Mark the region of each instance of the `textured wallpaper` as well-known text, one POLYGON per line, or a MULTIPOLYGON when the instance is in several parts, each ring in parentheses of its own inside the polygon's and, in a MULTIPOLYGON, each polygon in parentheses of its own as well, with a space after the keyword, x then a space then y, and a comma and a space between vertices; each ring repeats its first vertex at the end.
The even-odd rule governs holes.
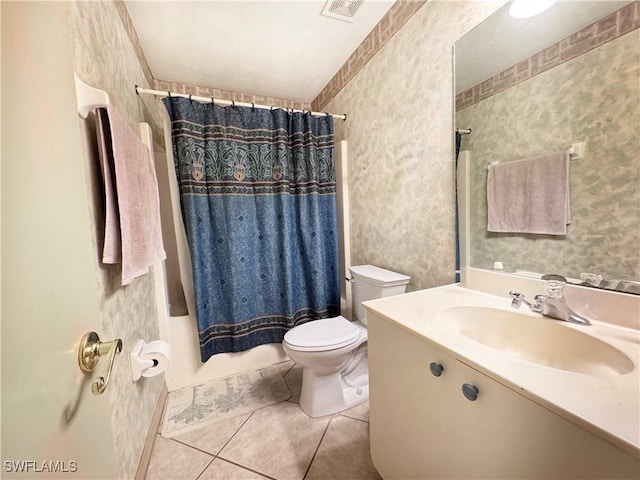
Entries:
POLYGON ((559 273, 576 278, 583 272, 598 273, 609 279, 640 279, 640 83, 640 30, 636 30, 457 113, 457 124, 463 128, 472 128, 473 134, 463 137, 462 150, 471 150, 471 209, 471 263, 474 267, 491 268, 494 261, 503 261, 506 272, 520 269, 546 273, 559 273), (565 149, 578 140, 586 143, 585 159, 571 161, 571 210, 572 222, 565 237, 487 233, 486 189, 487 165, 492 161, 506 161, 565 149))
POLYGON ((513 65, 463 92, 456 95, 456 110, 458 111, 503 91, 518 83, 525 81, 604 44, 630 32, 635 29, 640 28, 640 1, 636 0, 589 25, 586 26, 553 44, 548 46, 513 65))
POLYGON ((324 106, 330 102, 343 87, 347 84, 359 73, 360 69, 370 61, 378 52, 404 25, 422 6, 427 0, 396 0, 395 2, 379 22, 350 56, 313 101, 312 106, 314 111, 324 111, 324 106))
MULTIPOLYGON (((151 273, 135 280, 127 287, 120 287, 121 267, 100 263, 104 220, 98 161, 94 145, 95 133, 92 117, 82 124, 86 138, 89 189, 91 197, 89 204, 95 223, 96 279, 100 303, 102 331, 98 332, 103 341, 121 337, 124 351, 116 358, 109 388, 105 394, 109 395, 112 408, 112 425, 120 478, 134 478, 156 404, 164 385, 162 376, 131 382, 128 354, 138 337, 150 341, 160 338, 154 295, 154 285, 151 273)), ((107 91, 113 104, 129 119, 132 128, 139 132, 139 122, 146 121, 152 125, 156 142, 163 143, 159 113, 161 106, 152 96, 144 98, 135 94, 134 85, 149 86, 114 5, 110 2, 72 2, 70 8, 70 22, 74 44, 74 60, 76 72, 85 83, 107 91)))
POLYGON ((505 0, 489 2, 452 2, 428 1, 326 107, 326 111, 348 113, 347 122, 336 121, 336 141, 348 140, 352 264, 373 264, 412 276, 408 290, 417 290, 454 282, 455 264, 453 166, 453 128, 452 46, 457 39, 503 4, 505 0))

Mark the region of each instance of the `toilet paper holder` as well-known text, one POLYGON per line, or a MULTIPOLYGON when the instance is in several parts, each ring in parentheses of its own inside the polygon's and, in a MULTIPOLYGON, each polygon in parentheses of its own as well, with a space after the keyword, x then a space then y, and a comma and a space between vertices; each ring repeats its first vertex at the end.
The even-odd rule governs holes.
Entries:
MULTIPOLYGON (((138 381, 142 376, 147 377, 156 375, 165 370, 162 368, 149 375, 149 370, 158 367, 159 363, 157 359, 153 358, 145 358, 145 347, 153 347, 155 343, 165 344, 167 349, 170 347, 164 342, 160 341, 147 343, 143 340, 139 339, 135 343, 130 353, 130 362, 131 374, 133 382, 138 381)), ((166 350, 164 354, 168 354, 170 350, 166 350)))

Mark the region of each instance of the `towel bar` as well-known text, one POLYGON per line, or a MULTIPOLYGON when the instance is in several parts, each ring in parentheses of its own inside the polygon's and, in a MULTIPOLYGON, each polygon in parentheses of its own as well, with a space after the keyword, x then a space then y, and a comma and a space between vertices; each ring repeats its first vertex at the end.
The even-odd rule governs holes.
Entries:
POLYGON ((88 115, 93 109, 106 106, 111 105, 108 94, 104 91, 90 86, 86 84, 74 73, 75 84, 78 112, 83 119, 86 119, 88 115))

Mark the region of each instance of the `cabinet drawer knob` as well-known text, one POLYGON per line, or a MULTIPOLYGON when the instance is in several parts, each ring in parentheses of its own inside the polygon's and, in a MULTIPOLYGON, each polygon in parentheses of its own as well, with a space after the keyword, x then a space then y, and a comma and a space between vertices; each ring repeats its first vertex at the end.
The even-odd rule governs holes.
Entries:
POLYGON ((462 385, 462 392, 465 397, 469 400, 471 401, 475 401, 478 397, 479 391, 477 387, 471 384, 466 383, 462 385))
POLYGON ((444 370, 443 366, 440 364, 435 362, 431 362, 429 366, 429 368, 432 374, 437 377, 441 376, 441 375, 444 370))

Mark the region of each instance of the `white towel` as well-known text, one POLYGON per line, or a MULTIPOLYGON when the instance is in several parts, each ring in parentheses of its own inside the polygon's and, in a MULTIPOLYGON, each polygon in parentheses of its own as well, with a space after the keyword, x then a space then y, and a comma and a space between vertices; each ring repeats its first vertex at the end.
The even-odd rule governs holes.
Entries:
POLYGON ((493 165, 489 167, 487 183, 488 231, 493 232, 557 235, 567 235, 567 226, 570 222, 569 187, 569 165, 570 161, 568 151, 562 151, 556 153, 493 165))
POLYGON ((158 189, 152 153, 149 149, 130 128, 114 107, 97 109, 99 146, 105 189, 105 241, 103 255, 103 263, 122 263, 122 285, 127 285, 136 277, 146 274, 150 266, 166 258, 162 240, 158 189))

